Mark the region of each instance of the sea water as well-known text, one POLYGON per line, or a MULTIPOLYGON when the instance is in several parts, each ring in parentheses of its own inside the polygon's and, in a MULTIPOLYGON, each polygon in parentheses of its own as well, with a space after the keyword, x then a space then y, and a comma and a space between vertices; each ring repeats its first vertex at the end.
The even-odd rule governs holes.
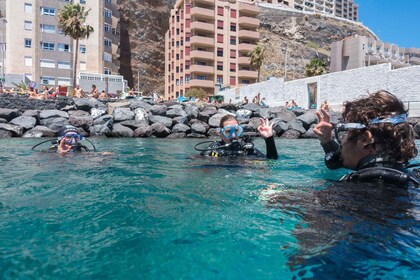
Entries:
MULTIPOLYGON (((0 141, 0 278, 5 279, 289 279, 294 278, 337 279, 418 279, 420 274, 419 231, 420 205, 418 188, 397 190, 375 186, 371 188, 353 188, 338 186, 336 182, 347 170, 331 171, 324 167, 322 150, 317 140, 276 140, 280 160, 227 160, 220 158, 201 158, 193 148, 200 140, 194 139, 167 140, 163 139, 100 139, 91 139, 100 152, 76 153, 64 155, 48 152, 32 151, 31 147, 42 140, 35 139, 5 139, 0 141)), ((265 153, 265 147, 262 139, 257 139, 254 144, 265 153)))

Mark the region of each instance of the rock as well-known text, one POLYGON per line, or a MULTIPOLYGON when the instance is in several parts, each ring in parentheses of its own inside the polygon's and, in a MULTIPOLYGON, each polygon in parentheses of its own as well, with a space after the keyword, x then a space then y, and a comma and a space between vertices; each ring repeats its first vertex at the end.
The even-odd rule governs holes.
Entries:
POLYGON ((231 115, 236 117, 236 114, 229 111, 225 109, 218 109, 218 114, 227 115, 231 115))
POLYGON ((258 117, 264 118, 265 119, 269 119, 270 117, 270 109, 268 108, 260 108, 254 112, 253 115, 253 116, 258 117))
POLYGON ((3 118, 0 118, 0 123, 7 123, 7 120, 3 118))
POLYGON ((166 116, 167 108, 167 106, 165 105, 153 105, 151 108, 150 112, 154 115, 165 116, 166 116))
POLYGON ((257 130, 258 126, 259 126, 261 125, 261 121, 259 117, 253 117, 255 118, 251 118, 246 126, 247 129, 244 130, 249 131, 255 132, 257 130))
POLYGON ((292 112, 289 110, 287 110, 284 106, 280 106, 278 107, 274 107, 270 109, 270 116, 273 118, 277 118, 285 122, 289 122, 295 119, 296 119, 296 115, 292 112))
POLYGON ((110 128, 106 125, 103 125, 100 124, 92 126, 89 128, 90 134, 90 136, 111 136, 111 132, 110 128))
POLYGON ((149 123, 149 119, 148 114, 146 110, 147 109, 142 108, 138 108, 134 110, 135 116, 135 120, 139 122, 144 122, 149 123))
POLYGON ((187 124, 188 122, 188 118, 186 117, 179 116, 181 117, 177 117, 173 118, 173 123, 174 125, 179 124, 187 124))
POLYGON ((139 108, 144 109, 147 113, 151 111, 152 105, 149 104, 143 101, 137 100, 130 100, 129 103, 130 103, 129 107, 134 111, 139 108))
POLYGON ((181 133, 173 133, 167 136, 166 138, 169 139, 177 139, 186 138, 186 133, 179 132, 181 133))
POLYGON ((176 108, 172 108, 174 109, 170 109, 166 112, 166 116, 171 118, 180 117, 186 117, 187 115, 185 111, 181 108, 182 109, 176 108))
POLYGON ((14 118, 14 119, 10 121, 10 123, 21 127, 25 129, 23 130, 28 130, 33 128, 36 124, 36 120, 34 117, 28 116, 19 116, 21 117, 14 118))
POLYGON ((165 125, 166 127, 171 128, 173 124, 173 123, 172 119, 162 116, 155 116, 153 115, 149 117, 149 120, 152 124, 157 123, 161 123, 165 125))
POLYGON ((126 120, 128 121, 124 121, 120 123, 125 126, 131 128, 129 129, 135 130, 140 127, 143 126, 144 123, 148 124, 148 122, 142 121, 130 120, 126 120))
POLYGON ((171 132, 169 128, 164 124, 159 122, 156 122, 152 124, 151 127, 153 131, 153 135, 157 137, 162 138, 167 137, 171 132))
POLYGON ((75 110, 76 108, 75 104, 74 103, 72 98, 57 98, 55 101, 55 109, 60 110, 66 111, 71 110, 75 110))
POLYGON ((45 110, 40 112, 40 119, 57 118, 64 118, 68 119, 69 118, 69 114, 66 112, 58 110, 45 110))
POLYGON ((314 134, 313 129, 316 125, 317 124, 312 124, 308 130, 303 134, 302 133, 301 138, 308 138, 317 139, 317 136, 314 134))
POLYGON ((130 107, 130 103, 126 101, 121 101, 123 102, 116 102, 108 103, 108 114, 112 115, 113 114, 115 109, 118 108, 128 108, 130 107))
POLYGON ((417 123, 414 127, 414 132, 419 135, 420 135, 420 123, 417 123))
POLYGON ((300 135, 300 132, 290 129, 292 130, 288 130, 283 133, 280 138, 285 139, 298 139, 300 135))
POLYGON ((185 133, 189 133, 191 132, 191 128, 187 125, 183 124, 176 124, 172 129, 172 133, 181 133, 179 132, 185 133))
POLYGON ((88 114, 84 116, 78 116, 77 114, 75 115, 71 115, 69 119, 69 123, 74 126, 77 127, 83 128, 85 130, 89 130, 89 128, 93 123, 93 118, 88 114))
POLYGON ((41 119, 40 124, 43 126, 45 126, 54 131, 58 131, 60 129, 64 126, 69 124, 69 122, 67 118, 59 117, 57 118, 53 118, 41 119))
POLYGON ((297 117, 302 115, 306 113, 307 111, 304 109, 293 109, 292 111, 297 117))
POLYGON ((136 114, 129 109, 131 108, 127 108, 117 107, 119 108, 115 108, 113 112, 113 117, 115 122, 119 122, 133 119, 135 115, 136 114))
POLYGON ((92 108, 90 112, 90 116, 91 115, 93 119, 96 119, 104 115, 105 113, 106 115, 107 110, 103 107, 99 108, 92 108))
POLYGON ((4 130, 0 129, 0 139, 7 138, 11 138, 13 134, 11 131, 4 130))
POLYGON ((279 137, 280 136, 284 133, 284 132, 288 130, 289 126, 288 124, 284 122, 279 119, 274 119, 273 122, 274 122, 273 129, 279 137))
POLYGON ((102 116, 94 120, 93 124, 96 125, 102 125, 106 123, 107 122, 111 121, 111 127, 113 123, 113 117, 110 115, 107 114, 102 116))
MULTIPOLYGON (((133 137, 133 130, 120 124, 121 123, 118 123, 114 124, 111 134, 112 137, 133 137)), ((128 109, 129 111, 129 108, 125 108, 128 109)), ((123 108, 118 108, 121 109, 123 108)))
POLYGON ((330 115, 330 122, 334 124, 344 121, 342 119, 342 113, 338 112, 329 111, 330 115))
POLYGON ((240 109, 236 111, 236 117, 238 120, 239 121, 248 121, 250 118, 252 114, 252 111, 250 110, 244 109, 240 109))
POLYGON ((175 105, 168 106, 168 110, 175 109, 179 110, 183 110, 183 106, 179 104, 173 104, 175 105))
POLYGON ((186 113, 188 118, 191 119, 195 119, 197 118, 199 113, 199 109, 198 107, 194 105, 189 104, 184 108, 186 109, 184 109, 186 113))
POLYGON ((56 109, 64 111, 78 110, 77 109, 75 105, 66 105, 66 106, 60 109, 61 108, 56 108, 56 109))
POLYGON ((103 103, 98 100, 94 98, 73 98, 73 101, 77 109, 85 111, 90 112, 92 108, 104 108, 105 106, 103 103))
POLYGON ((197 122, 193 124, 192 123, 191 129, 192 133, 203 134, 205 135, 209 128, 209 126, 205 123, 201 122, 197 122))
POLYGON ((300 120, 305 128, 305 129, 309 129, 310 126, 318 121, 317 117, 315 113, 315 111, 310 111, 297 117, 297 120, 300 120))
POLYGON ((202 134, 196 133, 190 133, 192 134, 188 134, 187 137, 188 138, 206 138, 206 136, 202 134))
POLYGON ((153 131, 152 127, 148 124, 143 122, 140 127, 137 128, 134 132, 134 137, 149 137, 153 135, 153 131))
POLYGON ((250 110, 250 111, 254 112, 258 111, 261 107, 257 104, 253 103, 249 103, 242 106, 242 108, 246 110, 250 110))
POLYGON ((39 113, 41 113, 37 110, 27 110, 21 115, 23 116, 27 116, 32 117, 36 119, 36 120, 38 124, 40 120, 39 113))
POLYGON ((217 114, 217 109, 213 107, 207 107, 202 111, 198 113, 198 119, 202 121, 207 123, 209 121, 210 117, 216 114, 217 114))
POLYGON ((210 127, 220 127, 220 123, 221 119, 226 115, 219 113, 218 113, 214 115, 209 119, 208 123, 210 127))
POLYGON ((0 108, 0 118, 7 119, 5 120, 9 121, 19 116, 19 111, 16 109, 8 109, 0 108))
POLYGON ((287 123, 289 125, 289 129, 292 129, 297 131, 301 133, 302 134, 306 132, 306 130, 303 125, 301 121, 295 120, 293 120, 287 123))
POLYGON ((23 130, 23 128, 19 126, 11 124, 8 124, 0 123, 0 129, 2 130, 11 132, 13 137, 18 137, 22 136, 23 130))
POLYGON ((210 128, 207 132, 208 136, 213 137, 220 136, 219 128, 210 128))
POLYGON ((415 125, 420 122, 420 118, 418 117, 409 117, 408 119, 408 123, 414 126, 415 125))
POLYGON ((23 137, 28 138, 50 137, 55 137, 56 133, 52 130, 47 127, 43 126, 36 126, 30 130, 26 131, 23 135, 23 137))
POLYGON ((80 110, 75 110, 77 111, 68 111, 69 117, 82 117, 89 116, 89 117, 91 116, 88 112, 80 110))

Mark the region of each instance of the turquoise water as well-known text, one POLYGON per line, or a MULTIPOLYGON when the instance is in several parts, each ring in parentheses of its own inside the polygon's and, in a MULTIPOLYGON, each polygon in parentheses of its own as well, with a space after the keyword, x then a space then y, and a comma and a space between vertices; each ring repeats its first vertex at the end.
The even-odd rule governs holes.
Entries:
MULTIPOLYGON (((420 203, 418 189, 411 188, 399 190, 359 187, 345 188, 334 183, 345 171, 328 171, 323 164, 323 152, 316 140, 276 140, 280 157, 279 161, 226 161, 222 159, 202 159, 192 148, 199 140, 191 139, 173 140, 151 139, 93 139, 100 151, 113 151, 112 155, 93 153, 63 155, 29 150, 39 139, 8 139, 0 141, 0 274, 2 279, 288 279, 295 278, 336 279, 416 279, 420 273, 419 232, 420 203)), ((262 140, 257 138, 256 145, 265 152, 262 140)))

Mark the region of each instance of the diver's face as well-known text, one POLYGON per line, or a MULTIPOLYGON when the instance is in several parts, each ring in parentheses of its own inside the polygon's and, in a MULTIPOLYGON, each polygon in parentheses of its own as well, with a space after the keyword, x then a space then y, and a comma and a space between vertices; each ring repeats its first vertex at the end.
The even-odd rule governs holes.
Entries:
POLYGON ((357 169, 359 161, 363 158, 373 153, 371 151, 369 148, 366 148, 366 142, 360 139, 349 141, 348 137, 349 133, 348 132, 342 137, 341 142, 342 144, 341 157, 343 161, 343 167, 354 170, 357 169))
POLYGON ((71 145, 75 144, 80 141, 80 137, 77 133, 71 132, 70 133, 66 133, 64 137, 65 143, 69 145, 71 145))
MULTIPOLYGON (((224 134, 225 133, 221 133, 221 136, 222 140, 226 143, 230 143, 232 140, 236 140, 240 137, 236 134, 231 135, 234 137, 227 138, 224 134)), ((233 119, 229 120, 228 120, 223 123, 223 128, 226 128, 232 126, 237 126, 239 125, 237 121, 233 119)))

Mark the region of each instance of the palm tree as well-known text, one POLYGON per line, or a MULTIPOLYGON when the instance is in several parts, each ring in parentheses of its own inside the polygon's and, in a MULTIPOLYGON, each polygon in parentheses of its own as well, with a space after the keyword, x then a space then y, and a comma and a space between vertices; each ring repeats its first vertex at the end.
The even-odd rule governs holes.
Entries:
POLYGON ((305 73, 307 77, 310 77, 319 75, 323 74, 326 70, 326 62, 323 60, 319 58, 314 58, 310 60, 310 63, 306 64, 305 67, 305 73))
POLYGON ((67 4, 59 11, 58 16, 58 27, 62 30, 64 34, 71 37, 74 41, 76 46, 73 50, 74 51, 73 72, 73 87, 75 87, 76 83, 77 63, 78 65, 79 39, 87 39, 94 30, 92 26, 85 24, 85 22, 90 10, 85 11, 85 8, 79 4, 67 4))
POLYGON ((250 54, 250 64, 258 68, 258 73, 257 82, 259 82, 260 77, 260 73, 261 67, 263 63, 265 56, 265 49, 263 45, 258 44, 250 54))

